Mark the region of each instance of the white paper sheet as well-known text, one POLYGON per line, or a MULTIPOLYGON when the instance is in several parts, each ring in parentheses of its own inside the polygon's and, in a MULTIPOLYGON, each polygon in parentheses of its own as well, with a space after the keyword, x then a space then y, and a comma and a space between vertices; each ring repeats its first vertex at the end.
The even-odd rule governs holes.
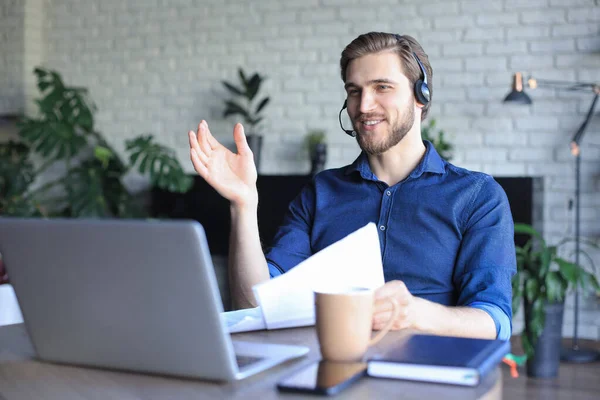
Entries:
POLYGON ((245 309, 233 311, 225 312, 221 314, 222 319, 229 333, 252 331, 266 329, 260 306, 255 308, 245 309))
POLYGON ((314 307, 314 290, 333 290, 350 287, 378 288, 384 284, 383 270, 378 233, 374 223, 369 224, 315 254, 286 273, 254 287, 255 296, 262 310, 264 320, 268 329, 273 329, 297 326, 311 325, 315 324, 314 307))

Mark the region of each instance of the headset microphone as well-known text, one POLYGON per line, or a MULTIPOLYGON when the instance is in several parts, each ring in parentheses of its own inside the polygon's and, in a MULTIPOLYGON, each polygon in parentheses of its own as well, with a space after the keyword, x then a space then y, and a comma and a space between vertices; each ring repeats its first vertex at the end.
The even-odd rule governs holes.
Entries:
POLYGON ((339 114, 339 120, 341 129, 347 134, 352 137, 354 137, 356 136, 356 132, 353 130, 348 130, 344 128, 341 119, 341 115, 343 111, 343 110, 347 108, 347 100, 345 100, 343 106, 340 111, 339 114))

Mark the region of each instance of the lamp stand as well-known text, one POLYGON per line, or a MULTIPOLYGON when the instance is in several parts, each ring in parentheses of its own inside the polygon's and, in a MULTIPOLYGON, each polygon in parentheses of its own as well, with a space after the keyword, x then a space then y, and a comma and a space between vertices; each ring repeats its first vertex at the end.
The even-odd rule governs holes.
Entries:
MULTIPOLYGON (((578 342, 578 325, 579 303, 579 294, 578 287, 575 285, 574 310, 574 329, 571 346, 566 348, 561 349, 561 361, 573 363, 588 363, 593 362, 600 358, 600 353, 594 350, 580 348, 578 342)), ((579 265, 580 237, 580 182, 581 154, 579 146, 574 152, 575 160, 575 264, 579 265)))

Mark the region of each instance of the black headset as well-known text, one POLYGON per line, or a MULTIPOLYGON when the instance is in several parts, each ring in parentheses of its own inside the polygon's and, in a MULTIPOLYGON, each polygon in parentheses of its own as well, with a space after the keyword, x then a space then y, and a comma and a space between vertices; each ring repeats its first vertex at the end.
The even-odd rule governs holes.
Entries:
MULTIPOLYGON (((419 103, 426 105, 430 102, 430 93, 428 85, 428 80, 426 71, 423 65, 418 57, 414 51, 412 53, 419 66, 423 76, 423 79, 418 79, 415 83, 414 88, 414 92, 415 96, 419 103)), ((353 130, 348 130, 343 127, 341 119, 341 114, 343 110, 347 108, 347 99, 346 99, 339 113, 339 120, 341 129, 347 134, 355 138, 356 134, 353 130)), ((393 34, 399 42, 402 36, 397 34, 393 34)))

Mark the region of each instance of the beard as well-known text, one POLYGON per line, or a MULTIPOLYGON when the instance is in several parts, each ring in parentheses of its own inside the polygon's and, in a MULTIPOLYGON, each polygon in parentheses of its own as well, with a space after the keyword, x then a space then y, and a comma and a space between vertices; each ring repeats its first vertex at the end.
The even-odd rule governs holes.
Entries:
MULTIPOLYGON (((356 124, 353 122, 353 127, 356 134, 356 139, 361 150, 370 155, 378 155, 385 152, 399 143, 406 135, 410 130, 414 124, 415 117, 414 108, 410 106, 408 106, 405 111, 404 116, 392 126, 389 129, 383 140, 379 142, 375 142, 371 136, 375 133, 368 132, 364 133, 357 129, 356 124)), ((369 119, 378 119, 377 115, 362 114, 357 120, 362 118, 369 119)))

